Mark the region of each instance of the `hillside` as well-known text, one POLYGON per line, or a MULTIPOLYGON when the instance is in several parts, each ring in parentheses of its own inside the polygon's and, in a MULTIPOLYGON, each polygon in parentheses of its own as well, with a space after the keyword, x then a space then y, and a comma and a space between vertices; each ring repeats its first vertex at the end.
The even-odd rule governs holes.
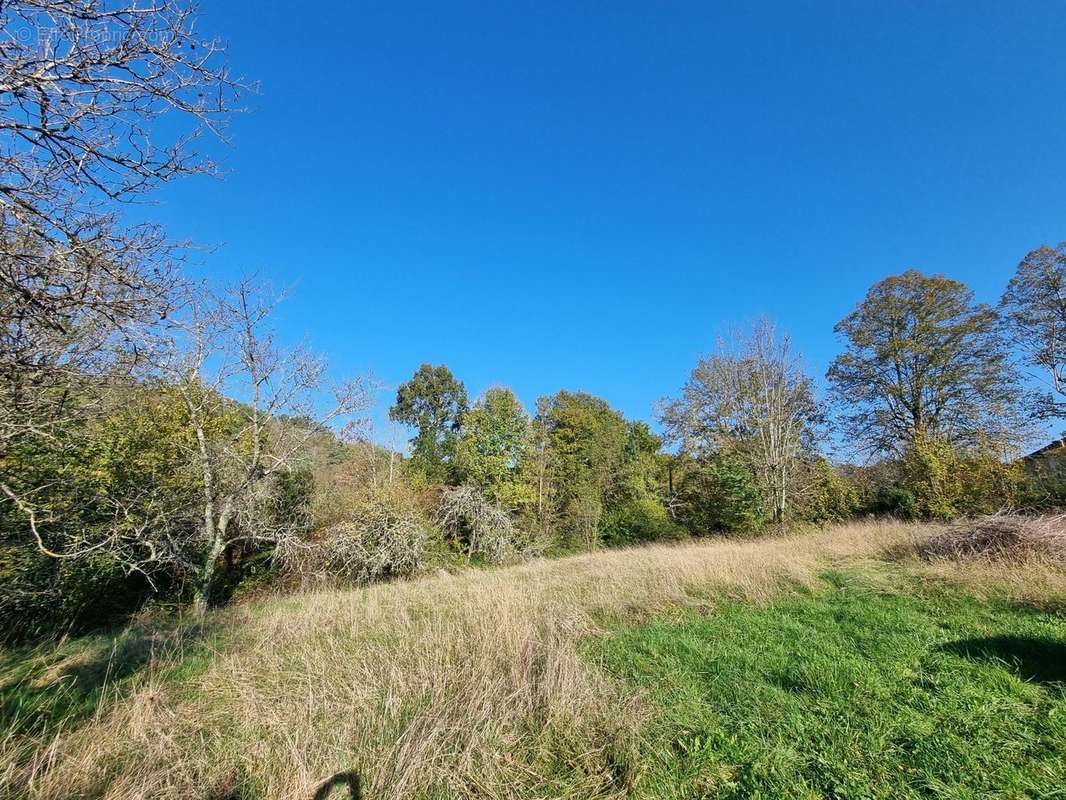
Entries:
POLYGON ((2 654, 0 681, 7 734, 0 757, 4 793, 27 797, 310 798, 330 776, 356 771, 367 798, 532 797, 872 796, 1034 795, 1059 783, 1066 746, 1066 702, 1060 656, 1066 651, 1066 575, 1048 562, 919 561, 912 551, 935 527, 869 522, 749 542, 718 541, 596 553, 360 589, 285 596, 214 612, 202 627, 135 626, 116 638, 97 636, 2 654), (971 659, 985 639, 1008 649, 971 659))

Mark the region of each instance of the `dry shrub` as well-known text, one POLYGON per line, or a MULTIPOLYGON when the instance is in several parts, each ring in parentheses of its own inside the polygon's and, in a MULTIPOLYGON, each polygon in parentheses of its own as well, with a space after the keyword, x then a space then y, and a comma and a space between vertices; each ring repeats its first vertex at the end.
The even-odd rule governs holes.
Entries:
POLYGON ((334 524, 308 541, 295 543, 281 554, 284 572, 303 585, 341 581, 370 583, 391 578, 414 575, 423 569, 434 537, 428 526, 407 507, 391 502, 388 497, 371 496, 356 519, 334 524))
POLYGON ((515 525, 507 511, 487 497, 478 488, 464 485, 445 489, 441 495, 437 511, 437 518, 441 526, 459 539, 465 535, 468 556, 480 555, 490 563, 501 564, 538 555, 543 549, 515 525))
POLYGON ((976 559, 992 561, 1023 562, 1033 560, 1047 560, 1066 563, 1066 515, 1028 516, 1012 513, 1001 513, 961 520, 947 527, 945 531, 918 546, 918 554, 925 560, 953 560, 976 559))

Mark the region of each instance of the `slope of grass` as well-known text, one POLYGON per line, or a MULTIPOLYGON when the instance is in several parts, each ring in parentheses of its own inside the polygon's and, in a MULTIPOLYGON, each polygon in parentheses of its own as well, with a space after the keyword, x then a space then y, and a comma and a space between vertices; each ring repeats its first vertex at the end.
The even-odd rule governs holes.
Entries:
POLYGON ((0 792, 19 783, 28 762, 51 756, 48 746, 61 739, 63 734, 87 722, 110 705, 146 686, 166 682, 179 685, 207 669, 218 635, 213 626, 172 623, 150 624, 135 623, 111 634, 96 633, 0 649, 0 769, 0 792))
MULTIPOLYGON (((130 672, 119 692, 100 692, 96 709, 56 725, 23 726, 0 742, 0 796, 32 798, 198 798, 215 800, 309 798, 334 775, 358 773, 366 798, 625 798, 644 793, 661 797, 688 779, 660 758, 670 740, 669 709, 630 683, 643 679, 621 656, 607 672, 588 656, 589 643, 619 628, 697 613, 708 619, 761 607, 798 591, 818 592, 826 568, 859 569, 889 587, 905 572, 919 573, 926 583, 1043 602, 1066 596, 1062 570, 1035 566, 888 564, 885 552, 906 552, 931 534, 922 526, 872 522, 749 542, 717 541, 606 552, 347 591, 319 591, 283 597, 218 612, 210 620, 216 633, 194 648, 171 647, 130 672)), ((50 685, 46 666, 21 673, 16 683, 23 688, 50 685)))
POLYGON ((610 672, 643 689, 660 710, 646 732, 641 754, 648 771, 636 796, 660 798, 920 798, 1060 798, 1066 786, 1066 617, 1005 602, 981 602, 958 592, 928 592, 916 587, 905 593, 877 591, 860 576, 835 573, 824 590, 792 594, 765 607, 730 602, 709 615, 689 613, 677 622, 648 624, 619 634, 593 648, 610 672))

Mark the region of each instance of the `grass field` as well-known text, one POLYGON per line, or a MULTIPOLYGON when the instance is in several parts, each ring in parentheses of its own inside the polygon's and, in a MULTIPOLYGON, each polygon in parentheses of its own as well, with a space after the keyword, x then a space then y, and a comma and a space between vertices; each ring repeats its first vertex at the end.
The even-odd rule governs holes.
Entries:
POLYGON ((1065 780, 1066 727, 1061 670, 1066 639, 1066 574, 1051 563, 921 562, 908 553, 933 532, 921 526, 871 522, 750 542, 719 541, 599 553, 357 590, 308 592, 218 611, 204 628, 132 628, 118 638, 90 637, 0 654, 0 708, 7 733, 0 746, 0 795, 35 798, 309 798, 332 774, 358 772, 367 798, 556 797, 1053 797, 1065 780))
POLYGON ((904 593, 877 591, 859 574, 829 573, 825 588, 789 593, 766 608, 731 602, 710 615, 690 613, 677 622, 649 624, 624 632, 593 648, 610 672, 645 690, 660 711, 644 737, 641 754, 649 772, 639 794, 646 797, 887 798, 1053 797, 1066 787, 1066 625, 1058 615, 1002 601, 980 602, 959 593, 928 593, 917 587, 904 593))

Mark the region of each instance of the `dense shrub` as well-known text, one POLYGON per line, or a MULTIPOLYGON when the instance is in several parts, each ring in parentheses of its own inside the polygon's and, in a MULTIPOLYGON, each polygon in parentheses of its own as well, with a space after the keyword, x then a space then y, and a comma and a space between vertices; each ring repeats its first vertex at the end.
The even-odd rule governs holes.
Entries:
POLYGON ((810 473, 806 489, 797 502, 795 515, 799 520, 819 524, 846 520, 854 516, 860 507, 859 492, 857 486, 824 458, 818 458, 810 467, 810 473))
POLYGON ((424 569, 434 554, 439 551, 439 537, 427 520, 419 517, 410 504, 393 494, 382 492, 371 497, 356 517, 321 530, 307 541, 295 543, 281 554, 284 575, 304 583, 346 581, 365 583, 413 575, 424 569))
POLYGON ((744 464, 727 457, 720 457, 713 460, 696 464, 683 477, 678 493, 679 508, 678 518, 693 535, 704 535, 717 531, 733 533, 759 531, 765 523, 765 505, 756 480, 744 464))
POLYGON ((1029 510, 1066 509, 1066 464, 1061 458, 1034 458, 1019 467, 1025 476, 1021 484, 1019 506, 1029 510))
POLYGON ((165 519, 175 541, 186 542, 196 525, 189 503, 202 489, 188 466, 185 452, 190 443, 182 436, 182 409, 176 398, 164 391, 131 389, 114 392, 105 405, 52 438, 18 438, 0 461, 0 470, 15 491, 33 500, 38 531, 45 546, 61 553, 71 544, 90 553, 78 559, 52 558, 39 551, 27 516, 8 502, 0 502, 0 628, 17 635, 96 627, 123 620, 138 609, 154 589, 176 593, 182 585, 181 561, 186 552, 176 547, 170 560, 143 564, 143 574, 128 567, 151 552, 136 545, 143 520, 165 519))
POLYGON ((926 518, 948 520, 964 514, 989 514, 1005 508, 1016 508, 1024 496, 1025 472, 1019 463, 1010 461, 987 444, 962 450, 939 438, 923 437, 910 446, 901 464, 901 484, 914 495, 916 515, 926 518))
POLYGON ((0 545, 0 640, 11 641, 64 632, 80 632, 109 625, 128 618, 140 609, 152 593, 152 587, 140 573, 125 574, 109 559, 101 557, 72 561, 49 558, 15 540, 0 545))
POLYGON ((447 487, 441 494, 436 513, 436 519, 444 530, 450 533, 455 543, 471 558, 476 557, 493 564, 505 563, 520 557, 538 555, 543 549, 543 545, 537 537, 517 526, 507 511, 486 496, 476 487, 469 486, 447 487))
POLYGON ((872 513, 881 516, 889 516, 904 520, 914 520, 918 515, 918 505, 914 494, 908 489, 898 486, 884 486, 876 489, 868 510, 872 513))
POLYGON ((604 541, 609 545, 620 546, 657 541, 675 540, 684 537, 685 531, 671 519, 666 508, 658 498, 653 496, 643 496, 631 500, 622 505, 612 508, 605 514, 602 524, 604 541))
POLYGON ((911 445, 902 462, 902 483, 915 497, 917 514, 923 517, 939 519, 951 519, 958 514, 958 502, 963 490, 957 462, 957 452, 943 439, 923 438, 911 445))

